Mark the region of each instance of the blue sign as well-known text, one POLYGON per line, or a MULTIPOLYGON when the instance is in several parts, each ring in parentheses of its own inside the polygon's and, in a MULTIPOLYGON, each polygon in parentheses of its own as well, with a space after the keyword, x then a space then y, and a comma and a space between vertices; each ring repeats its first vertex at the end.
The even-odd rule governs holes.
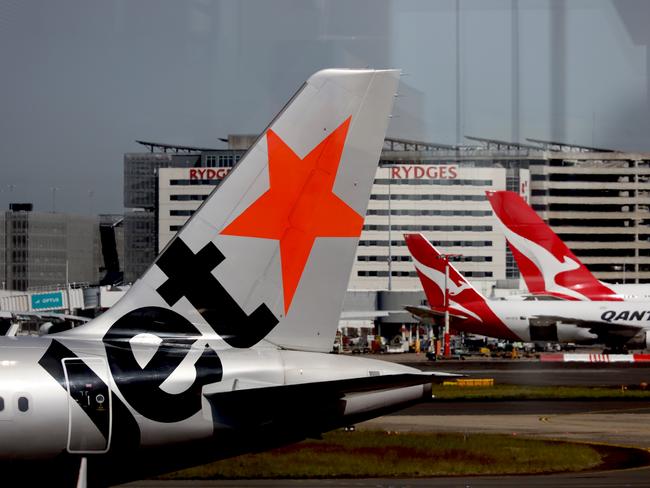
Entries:
POLYGON ((63 299, 63 294, 60 290, 56 292, 54 292, 35 294, 31 294, 31 306, 32 310, 43 310, 60 309, 64 308, 63 299))

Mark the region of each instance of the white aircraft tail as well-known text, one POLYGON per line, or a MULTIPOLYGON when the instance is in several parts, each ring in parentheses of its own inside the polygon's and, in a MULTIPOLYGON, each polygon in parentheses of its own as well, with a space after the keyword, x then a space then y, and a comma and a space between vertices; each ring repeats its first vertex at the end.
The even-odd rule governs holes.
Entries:
POLYGON ((175 335, 197 334, 226 341, 223 347, 249 348, 263 341, 283 348, 313 351, 327 351, 331 349, 351 268, 399 79, 397 70, 347 70, 331 69, 314 74, 273 121, 229 175, 171 241, 149 269, 118 304, 92 322, 69 333, 74 335, 95 334, 114 337, 133 337, 134 329, 141 330, 141 341, 162 334, 175 335))

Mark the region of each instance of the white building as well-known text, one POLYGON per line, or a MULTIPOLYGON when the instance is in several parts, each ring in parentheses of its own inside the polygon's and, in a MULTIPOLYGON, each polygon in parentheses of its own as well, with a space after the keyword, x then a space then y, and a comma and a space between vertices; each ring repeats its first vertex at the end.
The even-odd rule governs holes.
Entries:
POLYGON ((230 171, 230 167, 200 167, 196 168, 159 168, 158 195, 158 253, 162 250, 176 233, 210 193, 230 171))
MULTIPOLYGON (((421 286, 416 274, 403 238, 404 233, 422 232, 442 253, 457 254, 455 266, 474 284, 488 293, 497 280, 506 280, 506 240, 496 227, 490 206, 485 195, 486 190, 505 190, 507 169, 498 167, 469 167, 458 164, 396 164, 378 169, 350 282, 349 289, 392 290, 420 290, 421 286)), ((522 188, 528 190, 529 171, 521 168, 519 176, 522 188)))
MULTIPOLYGON (((485 191, 506 189, 508 170, 502 167, 476 167, 459 164, 424 164, 406 163, 379 167, 377 173, 348 288, 356 290, 422 290, 403 239, 404 232, 423 232, 442 252, 460 255, 457 267, 477 286, 488 294, 495 281, 506 279, 506 247, 504 237, 496 228, 490 207, 485 195, 485 191)), ((160 168, 159 173, 158 211, 159 251, 163 248, 231 168, 160 168)), ((517 169, 520 186, 527 191, 529 176, 528 169, 517 169)))

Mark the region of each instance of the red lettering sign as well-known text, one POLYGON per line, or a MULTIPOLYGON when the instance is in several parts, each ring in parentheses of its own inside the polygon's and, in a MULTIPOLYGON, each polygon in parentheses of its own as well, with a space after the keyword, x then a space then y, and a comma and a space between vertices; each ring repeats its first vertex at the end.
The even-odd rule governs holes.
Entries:
POLYGON ((458 178, 458 167, 455 165, 401 165, 399 166, 391 167, 390 175, 390 179, 454 179, 458 178))
POLYGON ((205 179, 209 180, 214 179, 222 179, 229 173, 232 168, 195 168, 189 169, 189 179, 192 180, 205 179))

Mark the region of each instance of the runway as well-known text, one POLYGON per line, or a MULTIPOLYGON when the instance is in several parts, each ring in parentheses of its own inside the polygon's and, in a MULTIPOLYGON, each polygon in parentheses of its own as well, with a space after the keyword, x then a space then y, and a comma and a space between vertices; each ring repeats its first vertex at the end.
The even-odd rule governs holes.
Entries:
POLYGON ((630 447, 650 449, 650 414, 622 413, 609 413, 544 415, 536 414, 506 415, 449 415, 441 416, 435 415, 417 416, 399 415, 382 417, 357 425, 359 429, 424 432, 490 433, 560 440, 601 443, 630 447))
POLYGON ((497 384, 507 384, 537 386, 610 386, 650 384, 650 364, 616 363, 543 363, 531 360, 467 360, 428 361, 421 356, 411 354, 409 358, 398 359, 387 355, 381 358, 391 360, 426 371, 439 371, 462 374, 474 378, 494 378, 497 384))
POLYGON ((529 487, 586 488, 639 487, 647 487, 650 479, 650 468, 633 469, 599 472, 589 472, 573 474, 496 476, 423 478, 417 479, 360 479, 326 480, 287 480, 195 481, 145 481, 121 485, 125 488, 273 488, 285 487, 316 488, 412 488, 426 487, 447 488, 472 488, 529 487))
MULTIPOLYGON (((440 401, 432 400, 399 412, 357 425, 358 429, 376 429, 400 431, 484 433, 502 433, 513 435, 584 442, 594 442, 650 449, 650 401, 638 400, 559 401, 555 400, 509 401, 440 401)), ((649 468, 567 474, 511 476, 447 477, 419 479, 291 480, 195 481, 143 481, 122 485, 129 488, 187 488, 191 487, 240 488, 302 487, 315 488, 392 488, 427 487, 480 488, 529 486, 536 487, 548 486, 574 488, 637 487, 648 486, 650 478, 649 468)), ((528 360, 446 361, 432 362, 413 354, 400 356, 382 357, 427 371, 457 372, 475 378, 494 378, 497 384, 537 385, 544 386, 603 386, 638 385, 644 382, 650 383, 650 365, 630 364, 598 364, 544 363, 528 360)))
POLYGON ((642 414, 650 414, 650 400, 608 400, 588 401, 566 400, 530 400, 508 401, 439 401, 434 399, 429 402, 424 402, 394 414, 398 416, 411 416, 434 415, 440 416, 457 415, 514 415, 529 414, 540 415, 573 414, 612 413, 619 414, 627 413, 642 414))

